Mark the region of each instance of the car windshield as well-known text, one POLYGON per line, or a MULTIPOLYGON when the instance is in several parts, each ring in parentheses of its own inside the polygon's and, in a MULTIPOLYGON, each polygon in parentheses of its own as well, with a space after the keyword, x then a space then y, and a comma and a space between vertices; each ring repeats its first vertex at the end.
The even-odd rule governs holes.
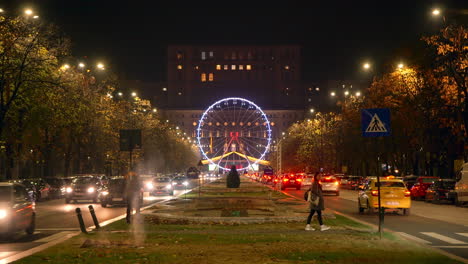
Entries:
POLYGON ((175 177, 174 180, 179 181, 187 180, 186 179, 186 177, 175 177))
POLYGON ((433 178, 422 178, 422 183, 430 184, 431 183, 435 183, 433 182, 437 179, 433 178))
POLYGON ((77 178, 73 180, 73 183, 76 184, 94 184, 96 183, 96 179, 92 178, 77 178))
POLYGON ((380 183, 382 188, 383 187, 405 187, 404 183, 403 182, 389 181, 382 181, 380 183))
POLYGON ((11 199, 11 187, 9 186, 0 186, 0 200, 1 202, 10 201, 11 199))
POLYGON ((155 181, 158 182, 170 182, 170 178, 156 178, 155 181))

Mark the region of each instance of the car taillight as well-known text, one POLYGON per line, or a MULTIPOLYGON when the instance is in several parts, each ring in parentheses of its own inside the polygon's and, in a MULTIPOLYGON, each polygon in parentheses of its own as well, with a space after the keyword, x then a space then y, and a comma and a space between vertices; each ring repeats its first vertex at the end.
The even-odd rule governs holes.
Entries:
POLYGON ((378 191, 376 190, 372 190, 371 192, 372 196, 378 196, 378 191))
POLYGON ((289 181, 290 180, 286 178, 282 180, 284 181, 285 182, 289 181))
POLYGON ((301 179, 295 179, 300 182, 303 180, 301 179))
POLYGON ((335 181, 334 183, 335 185, 339 185, 338 181, 335 181))
POLYGON ((273 180, 276 182, 278 182, 278 179, 273 180))
POLYGON ((410 191, 405 191, 404 194, 405 197, 410 197, 411 193, 410 191))

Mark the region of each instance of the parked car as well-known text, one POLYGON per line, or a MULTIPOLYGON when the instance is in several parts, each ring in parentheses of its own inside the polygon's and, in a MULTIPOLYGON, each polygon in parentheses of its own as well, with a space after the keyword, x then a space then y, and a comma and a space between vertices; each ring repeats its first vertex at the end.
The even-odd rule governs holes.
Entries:
POLYGON ((455 190, 454 191, 450 193, 450 197, 454 200, 455 205, 460 206, 468 202, 468 162, 463 164, 461 170, 457 173, 456 178, 455 190))
POLYGON ((363 180, 363 177, 359 176, 351 176, 348 178, 347 185, 346 183, 347 188, 354 190, 357 190, 360 184, 363 180))
POLYGON ((0 185, 0 234, 8 236, 13 233, 24 230, 29 235, 33 234, 35 229, 35 223, 36 215, 34 202, 28 194, 24 185, 17 183, 2 182, 0 185))
POLYGON ((82 177, 77 177, 72 181, 71 186, 66 188, 66 192, 65 201, 66 203, 70 203, 72 201, 76 202, 79 200, 92 200, 96 204, 98 200, 99 193, 102 187, 100 181, 96 177, 90 176, 84 176, 82 177))
POLYGON ((45 178, 44 180, 49 184, 50 188, 48 193, 50 198, 53 199, 63 198, 64 197, 66 193, 66 188, 68 184, 69 186, 70 181, 68 181, 64 178, 54 177, 52 178, 45 178))
POLYGON ((153 188, 151 192, 152 195, 163 194, 174 195, 174 189, 172 183, 172 179, 169 177, 156 177, 158 178, 154 178, 152 184, 153 184, 153 188))
POLYGON ((408 175, 403 177, 403 180, 406 185, 409 191, 412 187, 417 181, 418 176, 414 175, 408 175))
POLYGON ((49 193, 50 189, 50 185, 42 179, 38 178, 34 178, 36 179, 25 179, 20 182, 29 190, 32 190, 34 194, 34 198, 35 202, 37 202, 45 199, 49 199, 50 197, 49 193))
POLYGON ((453 201, 450 196, 449 198, 449 193, 454 191, 455 189, 456 180, 452 179, 439 179, 434 182, 426 191, 425 201, 428 202, 440 203, 442 201, 448 201, 453 202, 453 201))
POLYGON ((426 191, 429 187, 431 185, 437 180, 439 179, 439 177, 425 176, 421 176, 417 178, 416 183, 414 183, 410 190, 412 199, 424 199, 426 195, 426 191))
POLYGON ((335 177, 331 176, 324 176, 320 181, 320 182, 322 186, 322 192, 325 193, 331 193, 329 192, 335 193, 336 196, 339 196, 340 190, 340 185, 338 181, 335 177))
MULTIPOLYGON (((390 177, 381 177, 380 182, 381 202, 381 206, 386 210, 399 210, 405 215, 409 215, 411 206, 411 194, 401 179, 397 179, 390 177)), ((358 192, 358 205, 359 213, 363 213, 366 209, 370 213, 374 212, 378 207, 378 195, 377 178, 374 177, 358 192)))

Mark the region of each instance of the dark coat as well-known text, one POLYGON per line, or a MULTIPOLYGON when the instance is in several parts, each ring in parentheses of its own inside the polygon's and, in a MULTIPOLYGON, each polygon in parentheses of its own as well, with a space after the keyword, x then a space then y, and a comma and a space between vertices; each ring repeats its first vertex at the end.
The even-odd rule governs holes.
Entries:
POLYGON ((312 210, 325 210, 324 204, 324 200, 322 190, 321 184, 316 181, 313 181, 313 183, 310 189, 309 189, 312 193, 312 200, 319 199, 319 202, 317 206, 315 206, 311 203, 309 201, 309 209, 312 210))

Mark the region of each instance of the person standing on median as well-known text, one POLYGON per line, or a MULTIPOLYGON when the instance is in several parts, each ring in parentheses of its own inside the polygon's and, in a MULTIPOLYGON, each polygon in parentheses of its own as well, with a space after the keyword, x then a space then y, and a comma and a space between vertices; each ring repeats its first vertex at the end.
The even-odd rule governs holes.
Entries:
POLYGON ((135 172, 130 171, 125 179, 125 195, 127 207, 126 214, 126 219, 127 223, 131 223, 132 217, 132 211, 135 210, 137 215, 138 214, 140 213, 140 199, 141 185, 139 177, 135 172))
POLYGON ((313 216, 316 211, 317 213, 317 218, 320 225, 320 231, 325 231, 331 228, 323 224, 322 211, 325 209, 321 183, 320 182, 321 178, 321 174, 317 171, 314 176, 313 182, 311 186, 305 193, 305 198, 308 202, 309 207, 310 211, 309 215, 307 219, 307 224, 305 228, 306 231, 311 231, 316 230, 310 226, 311 221, 313 216))

